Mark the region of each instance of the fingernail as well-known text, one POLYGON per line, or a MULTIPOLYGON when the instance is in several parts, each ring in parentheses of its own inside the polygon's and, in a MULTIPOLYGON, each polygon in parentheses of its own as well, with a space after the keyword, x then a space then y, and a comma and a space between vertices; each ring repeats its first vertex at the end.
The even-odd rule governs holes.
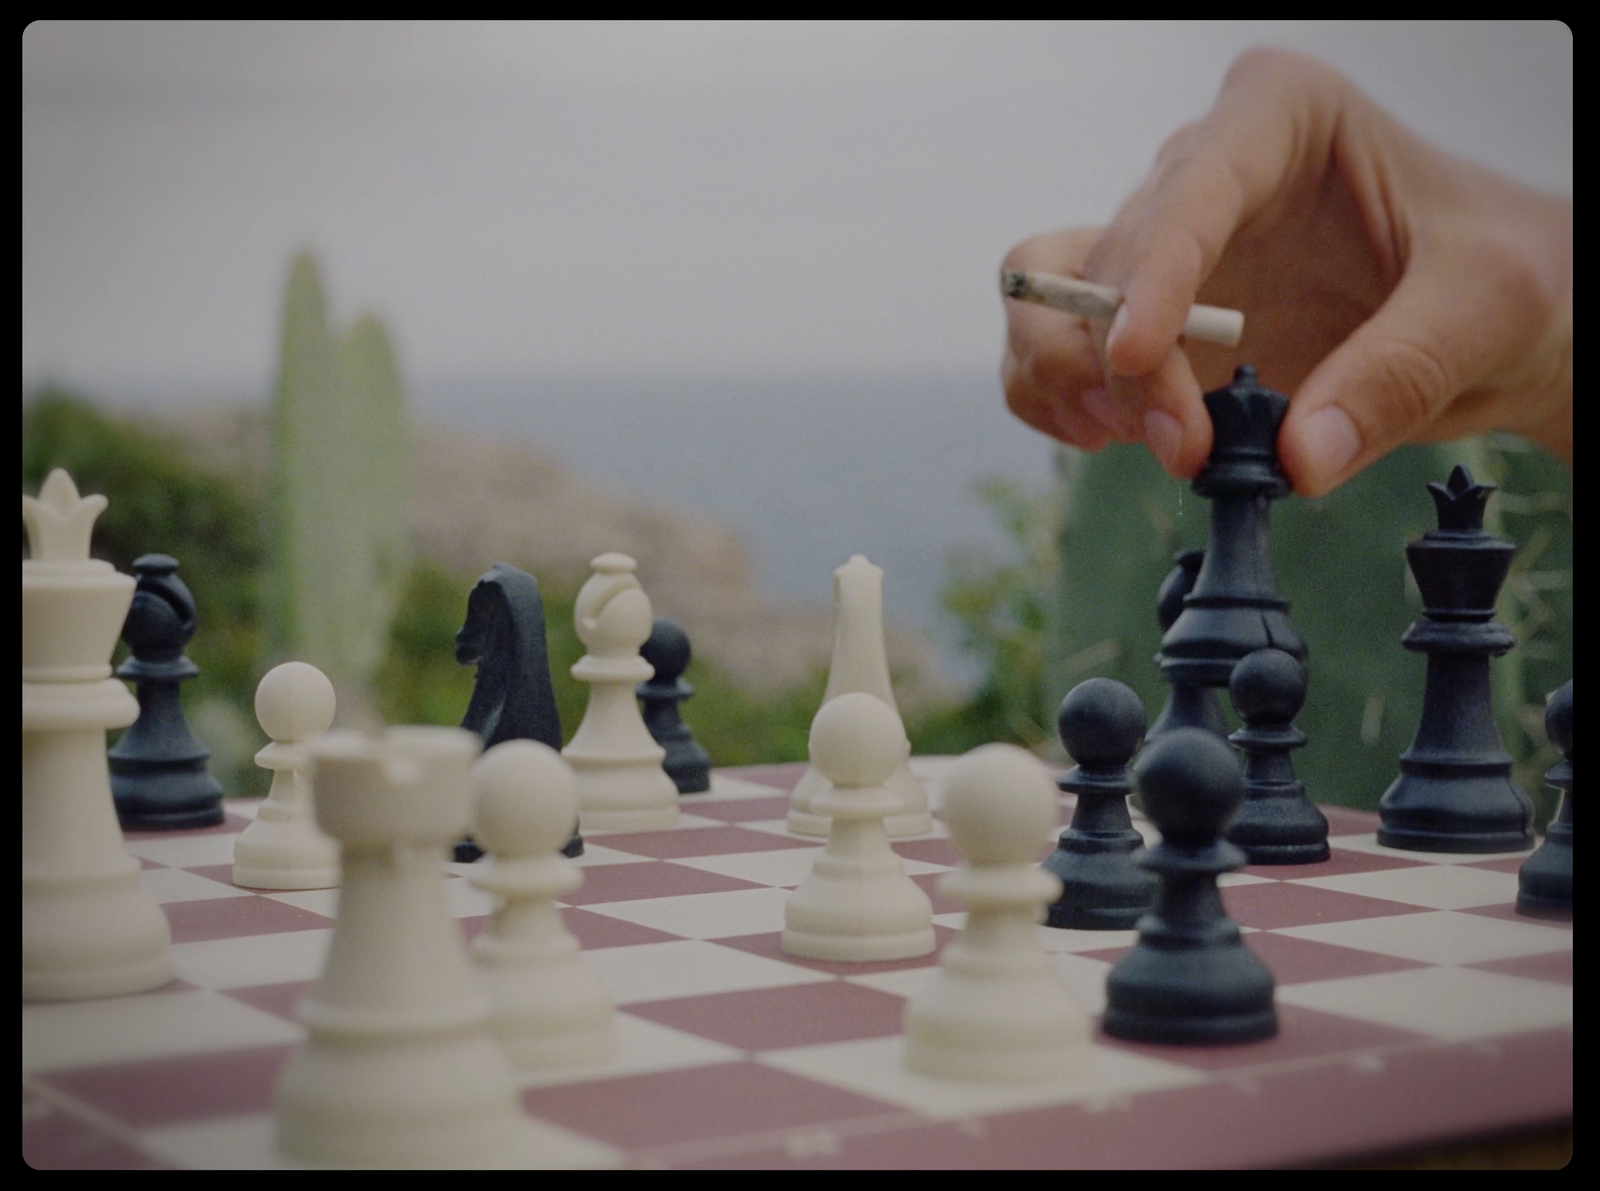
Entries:
POLYGON ((1119 340, 1129 318, 1127 306, 1125 302, 1118 306, 1109 329, 1107 339, 1107 352, 1112 351, 1119 340))
POLYGON ((1360 435, 1348 414, 1337 405, 1329 405, 1307 416, 1302 424, 1302 436, 1307 445, 1320 481, 1331 484, 1341 478, 1360 450, 1360 435))
POLYGON ((1159 410, 1150 410, 1145 413, 1143 420, 1146 441, 1149 448, 1167 472, 1173 472, 1178 460, 1182 442, 1182 428, 1177 419, 1159 410))
POLYGON ((1082 403, 1085 409, 1111 434, 1120 440, 1128 439, 1130 433, 1120 411, 1105 388, 1097 387, 1086 390, 1082 395, 1082 403))

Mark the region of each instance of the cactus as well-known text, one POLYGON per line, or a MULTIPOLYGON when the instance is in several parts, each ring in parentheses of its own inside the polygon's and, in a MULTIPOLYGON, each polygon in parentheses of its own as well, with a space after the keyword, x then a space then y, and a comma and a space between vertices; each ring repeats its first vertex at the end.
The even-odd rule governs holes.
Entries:
POLYGON ((341 709, 358 719, 370 705, 370 681, 387 652, 388 630, 408 568, 408 442, 403 392, 389 338, 376 318, 364 316, 341 338, 330 327, 316 265, 304 252, 293 263, 286 295, 278 384, 273 410, 273 475, 270 506, 271 564, 267 595, 270 661, 292 658, 311 662, 328 672, 341 696, 341 709))

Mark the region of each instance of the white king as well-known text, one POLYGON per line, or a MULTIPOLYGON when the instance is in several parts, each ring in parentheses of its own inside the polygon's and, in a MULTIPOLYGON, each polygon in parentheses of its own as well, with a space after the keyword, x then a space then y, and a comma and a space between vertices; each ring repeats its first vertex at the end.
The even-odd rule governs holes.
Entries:
POLYGON ((111 673, 110 660, 134 594, 137 581, 88 556, 94 521, 109 503, 103 495, 81 498, 71 477, 59 468, 49 475, 38 498, 22 496, 31 556, 22 563, 23 609, 23 1000, 58 1000, 101 997, 142 991, 165 985, 173 976, 168 923, 158 906, 139 889, 139 863, 125 851, 110 792, 105 731, 130 725, 140 713, 136 700, 111 673))

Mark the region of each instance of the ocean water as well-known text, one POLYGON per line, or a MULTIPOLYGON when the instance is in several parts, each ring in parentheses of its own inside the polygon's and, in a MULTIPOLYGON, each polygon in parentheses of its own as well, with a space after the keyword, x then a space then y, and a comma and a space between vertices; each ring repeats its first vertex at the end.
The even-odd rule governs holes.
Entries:
POLYGON ((1040 487, 1050 478, 1052 443, 1011 417, 993 372, 972 375, 878 376, 873 375, 619 378, 566 377, 412 382, 415 411, 475 431, 514 435, 541 443, 580 472, 644 498, 700 513, 735 529, 749 545, 763 585, 782 598, 829 603, 833 569, 858 552, 885 569, 885 613, 929 634, 956 675, 968 677, 938 605, 951 548, 979 548, 1001 556, 1009 545, 1005 533, 975 495, 975 485, 993 475, 1040 487))

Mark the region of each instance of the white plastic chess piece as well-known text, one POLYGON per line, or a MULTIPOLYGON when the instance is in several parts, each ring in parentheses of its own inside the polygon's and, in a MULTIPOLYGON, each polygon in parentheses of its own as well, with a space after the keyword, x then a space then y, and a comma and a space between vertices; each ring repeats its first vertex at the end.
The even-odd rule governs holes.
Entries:
POLYGON ((32 1001, 104 997, 154 989, 173 979, 169 925, 159 906, 140 890, 140 863, 126 852, 110 794, 105 730, 130 725, 140 714, 136 700, 112 674, 109 662, 134 595, 136 580, 88 556, 94 521, 108 503, 103 495, 81 498, 69 474, 57 468, 47 478, 37 498, 22 496, 31 557, 22 562, 22 856, 23 1000, 32 1001))
MULTIPOLYGON (((828 681, 822 704, 844 694, 858 691, 873 695, 893 709, 897 709, 890 678, 882 620, 883 571, 858 553, 834 572, 834 640, 828 681)), ((898 803, 885 820, 886 833, 893 838, 925 834, 933 829, 927 794, 904 759, 885 784, 898 803)), ((814 763, 808 767, 792 793, 787 825, 792 833, 827 837, 829 830, 828 816, 817 811, 815 798, 827 790, 828 781, 814 763)))
POLYGON ((581 830, 651 831, 674 827, 679 816, 677 786, 661 767, 666 751, 654 741, 644 724, 635 693, 635 685, 652 677, 655 669, 638 654, 651 633, 653 616, 650 602, 634 576, 635 560, 619 553, 606 553, 592 560, 593 573, 577 595, 574 615, 576 632, 588 651, 571 669, 572 676, 591 687, 583 722, 562 754, 575 771, 581 830))
POLYGON ((613 1005, 608 992, 581 962, 579 944, 563 924, 554 899, 582 884, 583 872, 561 853, 577 811, 574 776, 559 754, 540 742, 518 739, 504 742, 487 751, 473 767, 478 791, 474 840, 491 855, 472 866, 471 883, 495 895, 498 903, 485 933, 473 943, 473 956, 493 1001, 493 1028, 512 1063, 521 1069, 536 1069, 601 1061, 617 1049, 613 1005))
POLYGON ((344 879, 335 929, 321 979, 299 1011, 309 1037, 288 1063, 277 1090, 278 1143, 291 1158, 318 1163, 391 1167, 519 1164, 525 1135, 511 1070, 491 1031, 489 1001, 478 987, 460 935, 448 909, 441 875, 448 848, 469 827, 470 766, 481 746, 476 735, 457 728, 395 728, 380 738, 346 730, 331 731, 308 748, 317 785, 317 823, 342 846, 344 879))
POLYGON ((1036 758, 1013 745, 991 744, 971 751, 953 768, 945 790, 942 817, 966 866, 941 878, 939 891, 969 908, 964 933, 946 948, 932 980, 909 1002, 906 1017, 905 1064, 914 1071, 968 1080, 1017 1082, 1075 1078, 1087 1072, 1090 1060, 1088 1017, 1056 975, 1034 932, 1045 905, 1060 895, 1061 881, 1037 866, 1057 819, 1057 788, 1036 758))
POLYGON ((930 899, 906 874, 885 833, 884 818, 901 804, 884 784, 908 756, 909 746, 898 714, 881 700, 862 692, 851 692, 826 703, 814 719, 810 735, 810 758, 831 785, 813 801, 818 812, 829 817, 831 827, 826 847, 803 882, 786 901, 782 950, 799 957, 837 961, 893 960, 929 954, 936 948, 930 899))
POLYGON ((274 772, 271 789, 254 820, 235 841, 233 883, 244 888, 299 890, 337 887, 340 879, 338 844, 316 828, 311 782, 305 748, 329 729, 335 715, 335 693, 331 682, 320 670, 304 662, 288 662, 274 668, 260 681, 254 700, 258 722, 272 741, 255 755, 257 764, 274 772))

